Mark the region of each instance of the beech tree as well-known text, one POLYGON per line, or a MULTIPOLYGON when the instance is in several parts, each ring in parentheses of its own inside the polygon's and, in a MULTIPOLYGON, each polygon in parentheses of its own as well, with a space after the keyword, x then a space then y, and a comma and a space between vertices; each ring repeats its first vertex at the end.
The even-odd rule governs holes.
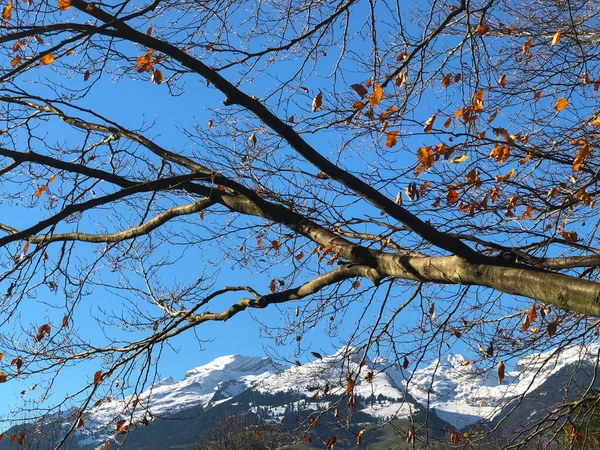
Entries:
MULTIPOLYGON (((2 223, 1 262, 2 381, 41 377, 44 390, 72 364, 88 361, 96 367, 65 401, 75 403, 80 414, 92 406, 117 376, 134 395, 151 382, 143 375, 172 338, 199 330, 208 322, 225 322, 253 310, 278 307, 285 326, 270 330, 276 344, 287 345, 317 327, 334 334, 346 329, 341 339, 366 358, 381 355, 410 366, 458 347, 469 350, 484 370, 503 370, 512 358, 553 347, 596 340, 600 314, 600 249, 597 244, 598 138, 600 127, 600 26, 596 2, 585 0, 442 0, 409 5, 379 0, 316 0, 256 1, 221 0, 88 2, 82 0, 4 1, 0 74, 2 223), (161 104, 132 118, 118 113, 138 85, 176 98, 195 113, 164 109, 161 104), (107 305, 95 314, 106 339, 96 343, 73 320, 89 295, 107 296, 107 305), (184 257, 203 261, 185 283, 163 275, 177 268, 184 257), (223 266, 253 274, 252 283, 241 286, 218 277, 223 266), (345 323, 347 311, 360 311, 360 324, 345 323), (164 117, 176 118, 176 124, 160 125, 164 117)), ((40 408, 32 417, 53 411, 40 408)))

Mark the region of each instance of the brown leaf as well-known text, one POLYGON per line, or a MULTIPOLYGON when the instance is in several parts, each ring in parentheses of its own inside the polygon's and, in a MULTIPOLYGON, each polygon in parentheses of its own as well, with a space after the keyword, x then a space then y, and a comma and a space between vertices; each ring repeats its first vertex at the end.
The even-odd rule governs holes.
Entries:
POLYGON ((403 366, 402 364, 403 369, 407 369, 409 366, 409 361, 407 357, 405 356, 403 360, 403 366))
POLYGON ((346 378, 346 384, 347 384, 345 393, 346 395, 350 394, 353 390, 355 386, 355 380, 352 376, 348 375, 346 378))
POLYGON ((433 125, 437 116, 437 113, 434 113, 426 122, 424 127, 424 131, 425 133, 429 133, 432 131, 433 125))
POLYGON ((0 383, 5 383, 7 380, 7 378, 5 374, 1 372, 0 373, 0 383))
POLYGON ((75 428, 80 428, 84 426, 84 420, 80 417, 78 417, 75 424, 75 428))
POLYGON ((506 86, 507 76, 508 75, 504 74, 499 78, 498 84, 503 88, 506 86))
POLYGON ((531 39, 527 39, 522 45, 522 53, 523 55, 528 54, 532 45, 532 41, 531 39))
POLYGON ((353 109, 359 110, 363 108, 365 105, 365 103, 361 101, 357 101, 352 104, 353 109))
POLYGON ((337 439, 335 436, 331 436, 326 442, 327 450, 333 450, 337 441, 337 439))
POLYGON ((126 434, 129 430, 129 426, 124 419, 122 419, 117 422, 116 423, 115 427, 118 434, 126 434))
POLYGON ((368 94, 368 90, 361 84, 352 84, 351 87, 361 98, 363 98, 368 94))
POLYGON ((324 359, 323 358, 323 357, 320 353, 316 352, 311 352, 312 355, 316 358, 320 360, 324 359))
POLYGON ((314 98, 312 104, 312 112, 316 112, 322 105, 322 96, 323 98, 322 92, 319 92, 314 98))
POLYGON ((485 24, 480 24, 477 28, 476 32, 479 37, 483 37, 489 30, 489 27, 485 24))
POLYGON ((402 72, 398 74, 394 81, 395 86, 398 87, 402 87, 407 81, 407 72, 402 72))
POLYGON ((458 432, 452 432, 450 435, 450 442, 453 444, 458 444, 460 440, 460 436, 458 432))
POLYGON ((360 284, 361 286, 360 280, 355 280, 352 284, 352 288, 355 289, 356 289, 360 288, 360 284))
POLYGON ((447 73, 442 77, 441 82, 442 88, 444 88, 444 89, 450 86, 451 84, 452 77, 452 73, 447 73))
POLYGON ((458 202, 459 198, 458 194, 456 190, 452 188, 453 189, 449 189, 447 193, 446 198, 448 205, 452 205, 458 202))
POLYGON ((578 235, 576 231, 566 231, 561 230, 559 233, 565 240, 566 241, 570 243, 574 243, 578 241, 579 240, 578 235))
POLYGON ((388 132, 386 136, 386 142, 385 144, 386 148, 390 148, 396 145, 397 144, 397 140, 398 130, 393 130, 389 132, 388 132))
POLYGON ((269 286, 270 290, 271 293, 274 294, 277 292, 277 287, 276 283, 277 279, 275 278, 273 279, 272 279, 269 286))
POLYGON ((93 383, 96 384, 96 385, 101 383, 103 377, 102 376, 102 371, 96 371, 93 378, 93 383))
POLYGON ((503 362, 501 361, 499 361, 497 367, 497 372, 498 380, 499 384, 502 384, 503 381, 505 376, 505 366, 503 362))
POLYGON ((556 317, 548 324, 547 329, 547 333, 548 337, 552 337, 556 334, 557 328, 559 321, 557 317, 556 317))
POLYGON ((158 85, 160 85, 162 82, 164 78, 162 72, 158 69, 154 69, 151 78, 152 82, 158 85))

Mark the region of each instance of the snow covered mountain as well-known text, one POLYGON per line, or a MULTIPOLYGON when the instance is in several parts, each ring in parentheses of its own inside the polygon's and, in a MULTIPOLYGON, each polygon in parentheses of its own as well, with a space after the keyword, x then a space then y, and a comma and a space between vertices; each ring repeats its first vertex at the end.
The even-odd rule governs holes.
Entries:
MULTIPOLYGON (((582 385, 591 381, 600 345, 586 347, 574 346, 565 349, 531 356, 514 364, 499 385, 495 369, 484 364, 471 364, 459 355, 450 355, 412 371, 383 360, 363 361, 357 355, 347 358, 341 353, 317 359, 309 364, 280 369, 268 358, 233 355, 218 358, 210 363, 188 371, 182 380, 164 379, 135 398, 99 402, 84 418, 85 425, 75 431, 73 448, 102 448, 105 442, 119 443, 123 436, 115 433, 115 424, 123 419, 131 431, 125 449, 166 448, 194 441, 212 419, 233 412, 254 412, 264 422, 297 425, 298 415, 305 418, 315 411, 346 407, 345 393, 353 391, 355 401, 353 422, 373 425, 391 420, 425 421, 424 412, 429 409, 428 419, 439 431, 460 430, 483 423, 492 424, 505 414, 508 407, 518 404, 525 409, 528 402, 517 402, 528 395, 536 398, 535 407, 523 410, 515 416, 532 418, 559 402, 567 393, 572 394, 578 383, 582 385), (173 433, 179 422, 171 419, 186 417, 187 425, 178 433, 173 433)), ((71 426, 65 422, 63 429, 71 426)))

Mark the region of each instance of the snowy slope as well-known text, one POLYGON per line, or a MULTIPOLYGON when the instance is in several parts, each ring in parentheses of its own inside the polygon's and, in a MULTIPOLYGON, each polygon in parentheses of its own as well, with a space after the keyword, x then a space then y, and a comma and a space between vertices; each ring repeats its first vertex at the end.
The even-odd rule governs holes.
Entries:
POLYGON ((198 367, 187 372, 182 380, 177 382, 170 378, 164 379, 141 394, 134 411, 132 398, 119 401, 104 402, 92 409, 85 421, 86 427, 79 432, 89 435, 89 442, 104 439, 96 434, 104 435, 114 430, 114 426, 105 427, 122 418, 131 423, 138 423, 145 417, 166 417, 188 408, 200 406, 207 408, 213 403, 224 401, 239 394, 277 371, 271 360, 265 357, 249 357, 237 355, 218 357, 208 364, 198 367))
POLYGON ((371 402, 367 407, 359 410, 376 418, 399 418, 408 417, 412 408, 413 413, 417 405, 410 405, 405 399, 405 390, 385 371, 381 371, 381 365, 367 361, 361 366, 359 362, 340 358, 340 352, 338 354, 321 358, 301 366, 294 366, 284 371, 272 375, 264 379, 254 387, 257 391, 266 393, 285 392, 298 392, 310 397, 316 392, 316 387, 322 393, 335 396, 345 395, 348 384, 348 378, 354 382, 354 394, 365 399, 372 397, 384 396, 384 400, 371 402), (373 376, 367 381, 366 376, 370 371, 373 376))
POLYGON ((403 386, 408 385, 408 390, 421 405, 434 409, 440 418, 460 428, 472 423, 483 420, 490 421, 497 417, 508 402, 535 390, 558 372, 567 367, 574 370, 580 367, 593 367, 600 345, 591 345, 587 347, 574 346, 566 348, 559 352, 552 351, 531 356, 515 363, 513 371, 507 371, 502 384, 498 383, 495 369, 481 370, 471 364, 466 365, 464 358, 459 355, 448 356, 444 361, 436 360, 426 367, 415 371, 410 380, 396 380, 403 386))
POLYGON ((117 420, 125 419, 135 428, 146 418, 162 418, 193 408, 207 411, 224 402, 254 411, 261 410, 267 420, 282 421, 290 409, 302 411, 328 408, 333 401, 346 393, 349 378, 354 381, 354 393, 358 398, 359 411, 372 417, 374 422, 397 418, 405 418, 429 407, 443 420, 458 429, 476 422, 494 420, 511 400, 531 393, 561 371, 560 384, 566 381, 563 369, 573 371, 580 367, 591 369, 600 349, 600 344, 586 347, 572 346, 557 352, 549 352, 528 357, 517 362, 507 371, 502 384, 498 383, 495 367, 468 364, 461 355, 450 355, 412 371, 397 367, 384 360, 361 362, 358 357, 344 358, 341 353, 316 359, 304 365, 278 370, 269 358, 235 356, 225 356, 187 372, 182 380, 164 379, 139 396, 139 402, 134 412, 132 398, 126 400, 105 402, 91 409, 85 420, 85 426, 77 431, 79 443, 95 446, 115 437, 114 425, 117 420), (261 404, 261 398, 271 398, 267 404, 261 404), (311 398, 318 392, 317 399, 311 398))

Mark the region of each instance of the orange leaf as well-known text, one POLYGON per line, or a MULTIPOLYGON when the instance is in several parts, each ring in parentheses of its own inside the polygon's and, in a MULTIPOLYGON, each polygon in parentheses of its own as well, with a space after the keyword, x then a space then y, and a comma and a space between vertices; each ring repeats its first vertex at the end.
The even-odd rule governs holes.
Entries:
POLYGON ((590 127, 591 126, 600 126, 600 117, 598 117, 589 122, 590 127))
POLYGON ((383 91, 382 86, 376 83, 373 88, 373 90, 368 100, 371 106, 375 106, 379 104, 381 101, 383 97, 383 91))
POLYGON ((71 0, 58 0, 58 7, 59 11, 65 11, 69 9, 71 5, 71 0))
POLYGON ((482 111, 483 109, 483 101, 484 93, 485 93, 483 89, 480 89, 475 92, 474 98, 473 96, 472 110, 476 112, 478 111, 482 111))
POLYGON ((11 19, 12 11, 13 3, 12 5, 12 0, 9 0, 6 7, 3 9, 2 13, 2 17, 5 22, 7 22, 11 19))
POLYGON ((523 323, 520 330, 521 332, 525 332, 529 327, 531 322, 529 317, 527 314, 524 319, 523 323))
POLYGON ((397 143, 397 138, 398 130, 393 130, 389 132, 388 131, 386 138, 386 148, 390 148, 396 145, 397 143))
POLYGON ((46 191, 47 187, 47 185, 38 185, 38 189, 37 190, 34 194, 34 197, 38 198, 46 191))
POLYGON ((561 36, 561 30, 558 30, 554 35, 551 43, 551 47, 552 47, 558 44, 560 40, 561 36))
POLYGON ((42 66, 51 64, 54 60, 54 57, 52 53, 47 53, 40 58, 39 65, 42 66))
POLYGON ((555 112, 559 112, 566 108, 569 103, 565 98, 560 98, 556 103, 554 107, 554 109, 557 111, 555 112))
POLYGON ((496 144, 492 151, 490 153, 489 157, 492 158, 496 159, 496 162, 500 163, 506 161, 508 157, 510 154, 510 149, 508 146, 504 146, 497 144, 496 144))
POLYGON ((577 145, 581 145, 573 161, 572 167, 572 171, 575 172, 579 171, 581 167, 586 160, 591 154, 591 147, 588 141, 582 140, 576 141, 571 141, 571 143, 577 145))
POLYGON ((357 441, 357 445, 359 445, 359 447, 362 443, 362 437, 366 431, 366 429, 363 429, 359 431, 356 436, 357 441))
POLYGON ((523 43, 522 46, 522 54, 524 55, 528 53, 532 45, 532 41, 533 40, 529 39, 523 43))
POLYGON ((537 320, 537 310, 535 302, 532 307, 528 313, 528 316, 531 322, 536 322, 537 320))
POLYGON ((321 92, 319 92, 314 98, 312 104, 312 112, 316 112, 322 105, 322 98, 323 96, 321 92))
POLYGON ((145 72, 149 72, 154 64, 154 60, 153 60, 152 56, 154 52, 154 49, 148 49, 145 54, 140 56, 136 61, 134 68, 136 70, 140 73, 145 72))
POLYGON ((430 133, 432 130, 433 125, 437 116, 437 113, 434 113, 426 122, 424 128, 424 132, 426 133, 430 133))
POLYGON ((435 157, 430 147, 422 146, 417 152, 417 156, 419 163, 421 163, 424 168, 429 169, 432 165, 435 160, 435 157))

